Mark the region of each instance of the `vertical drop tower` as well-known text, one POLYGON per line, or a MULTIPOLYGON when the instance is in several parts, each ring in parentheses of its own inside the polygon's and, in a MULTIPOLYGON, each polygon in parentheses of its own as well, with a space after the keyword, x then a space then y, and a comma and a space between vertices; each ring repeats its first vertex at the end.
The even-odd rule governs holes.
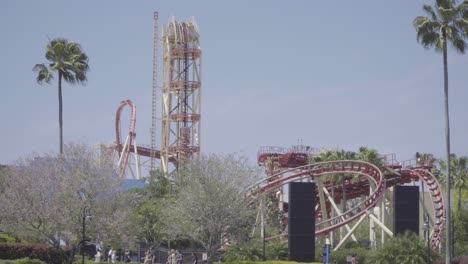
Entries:
POLYGON ((185 160, 191 156, 200 154, 201 86, 201 56, 202 52, 199 43, 199 33, 198 28, 194 19, 183 22, 176 21, 174 18, 170 18, 167 24, 163 26, 162 39, 163 60, 162 79, 162 93, 161 98, 162 104, 161 119, 162 123, 161 128, 161 168, 166 176, 170 176, 183 164, 185 160), (177 162, 169 162, 174 160, 177 162))

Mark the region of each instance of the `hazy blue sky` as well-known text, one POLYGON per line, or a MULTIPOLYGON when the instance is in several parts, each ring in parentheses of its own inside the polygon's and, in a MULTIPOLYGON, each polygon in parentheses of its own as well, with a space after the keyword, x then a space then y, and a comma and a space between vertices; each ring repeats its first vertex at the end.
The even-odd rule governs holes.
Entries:
MULTIPOLYGON (((258 147, 266 145, 289 146, 302 139, 303 143, 314 147, 356 149, 363 145, 376 149, 383 154, 396 153, 399 160, 411 159, 416 151, 434 153, 439 156, 444 155, 443 89, 442 55, 422 48, 416 41, 412 20, 422 13, 423 0, 362 1, 61 1, 34 1, 8 0, 0 2, 0 72, 2 91, 0 110, 0 163, 9 163, 26 154, 58 151, 58 106, 56 82, 42 87, 35 83, 34 63, 45 62, 44 53, 48 38, 63 37, 80 43, 91 59, 87 86, 64 86, 64 142, 109 143, 114 141, 115 110, 122 99, 132 99, 137 107, 137 142, 150 144, 152 64, 153 11, 160 11, 160 29, 170 16, 182 21, 195 16, 200 29, 203 54, 202 130, 201 139, 203 153, 244 153, 254 160, 258 147)), ((450 51, 449 56, 450 102, 453 153, 468 155, 468 73, 468 55, 460 55, 450 51)))

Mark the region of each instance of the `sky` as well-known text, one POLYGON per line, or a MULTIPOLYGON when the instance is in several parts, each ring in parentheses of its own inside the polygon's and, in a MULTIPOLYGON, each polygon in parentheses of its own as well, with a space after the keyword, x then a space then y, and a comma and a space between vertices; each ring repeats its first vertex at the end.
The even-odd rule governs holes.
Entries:
MULTIPOLYGON (((41 86, 36 83, 32 66, 45 61, 45 48, 49 39, 60 37, 79 43, 89 57, 90 72, 85 86, 65 84, 63 88, 64 141, 94 145, 101 143, 110 144, 115 141, 115 113, 120 102, 130 98, 137 107, 136 142, 150 145, 153 29, 153 11, 159 11, 159 29, 172 16, 181 22, 195 16, 200 32, 200 41, 203 52, 202 65, 202 126, 200 138, 202 153, 235 153, 248 156, 254 163, 259 146, 288 146, 300 143, 318 148, 340 148, 356 151, 360 145, 375 148, 382 154, 394 153, 399 161, 413 159, 415 152, 433 153, 438 157, 444 157, 443 67, 442 54, 427 50, 417 43, 412 21, 417 15, 423 15, 422 5, 431 2, 422 0, 364 1, 243 1, 120 1, 0 0, 0 44, 2 100, 0 107, 0 164, 10 164, 24 155, 59 152, 57 82, 41 86)), ((468 155, 468 103, 468 55, 461 55, 450 49, 448 56, 451 135, 452 152, 458 155, 468 155)))

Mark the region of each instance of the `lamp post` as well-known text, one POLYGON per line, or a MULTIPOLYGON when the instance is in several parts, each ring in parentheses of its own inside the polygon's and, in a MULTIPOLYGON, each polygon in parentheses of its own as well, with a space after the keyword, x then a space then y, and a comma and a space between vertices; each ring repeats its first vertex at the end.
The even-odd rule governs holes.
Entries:
POLYGON ((82 233, 81 250, 82 260, 82 264, 84 264, 84 251, 85 241, 86 223, 86 219, 90 217, 89 212, 87 212, 87 208, 88 210, 89 208, 86 204, 83 208, 82 223, 82 233))
POLYGON ((429 219, 429 215, 427 214, 425 215, 424 226, 424 231, 425 237, 427 234, 427 264, 430 264, 430 234, 429 219))

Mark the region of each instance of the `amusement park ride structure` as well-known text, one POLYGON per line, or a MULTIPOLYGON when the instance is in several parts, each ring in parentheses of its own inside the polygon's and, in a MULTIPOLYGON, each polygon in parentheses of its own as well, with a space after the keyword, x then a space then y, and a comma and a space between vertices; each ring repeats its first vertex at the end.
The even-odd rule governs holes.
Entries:
MULTIPOLYGON (((379 167, 364 161, 346 160, 311 163, 312 158, 319 153, 318 149, 298 145, 290 148, 272 147, 261 147, 256 158, 259 165, 264 166, 266 178, 256 184, 248 192, 250 198, 259 199, 271 193, 276 200, 280 209, 287 215, 288 209, 288 199, 284 195, 287 184, 293 181, 314 181, 317 185, 315 210, 316 222, 316 236, 329 237, 336 251, 350 237, 356 241, 353 233, 366 217, 369 221, 369 240, 376 242, 376 227, 380 228, 381 233, 380 237, 383 244, 386 235, 393 236, 391 229, 390 206, 393 186, 419 181, 428 187, 431 197, 430 207, 424 210, 431 213, 432 234, 430 243, 433 248, 439 248, 444 226, 444 204, 440 185, 437 180, 429 171, 433 164, 420 162, 412 164, 405 162, 397 162, 394 154, 385 156, 385 164, 379 167), (335 244, 333 232, 343 230, 340 242, 335 244)), ((200 154, 201 86, 201 49, 199 43, 199 31, 194 20, 179 22, 172 18, 164 26, 160 42, 158 36, 158 13, 154 12, 153 75, 151 145, 145 146, 136 144, 136 108, 131 100, 123 100, 116 111, 116 141, 111 148, 116 155, 117 173, 121 178, 141 178, 140 166, 142 158, 149 159, 151 170, 155 169, 155 160, 160 160, 160 169, 169 178, 190 157, 200 154), (156 118, 157 84, 157 48, 159 41, 162 45, 162 82, 160 99, 161 103, 161 142, 159 151, 156 146, 156 118), (130 109, 130 125, 124 141, 121 135, 121 119, 122 111, 127 105, 130 109)), ((427 205, 420 201, 423 207, 427 205)), ((284 233, 279 236, 288 236, 284 233)))
POLYGON ((135 140, 136 108, 131 100, 125 100, 120 103, 116 115, 116 141, 114 146, 118 175, 122 178, 141 178, 140 171, 141 163, 141 157, 149 158, 151 170, 155 169, 155 160, 159 159, 161 163, 160 170, 169 178, 187 158, 200 153, 201 87, 201 49, 199 43, 199 37, 198 28, 193 17, 190 21, 180 22, 171 17, 166 25, 164 25, 161 40, 163 51, 162 57, 163 65, 162 75, 161 100, 162 109, 161 114, 161 150, 156 149, 156 119, 157 83, 158 21, 158 13, 154 12, 153 72, 151 146, 137 145, 135 140), (130 106, 130 126, 124 143, 121 139, 121 131, 120 120, 122 111, 125 106, 130 106))
MULTIPOLYGON (((284 189, 289 182, 296 181, 315 181, 317 187, 315 211, 316 219, 316 236, 324 236, 333 240, 334 236, 332 232, 345 228, 347 232, 338 243, 331 241, 335 250, 340 248, 349 237, 356 241, 353 233, 366 217, 370 220, 369 239, 372 243, 376 243, 375 224, 380 228, 382 244, 385 240, 385 235, 392 236, 394 235, 390 227, 392 221, 390 209, 392 186, 412 183, 419 181, 428 186, 428 190, 431 195, 431 207, 424 210, 432 213, 431 219, 432 229, 430 245, 434 248, 439 248, 444 226, 444 205, 441 187, 434 175, 430 174, 431 162, 416 162, 414 165, 408 162, 397 162, 394 154, 384 156, 385 164, 379 167, 367 162, 352 160, 331 161, 311 163, 312 157, 318 154, 318 150, 303 146, 294 146, 290 148, 268 147, 261 147, 257 156, 258 164, 265 167, 267 177, 251 188, 250 195, 255 198, 259 198, 268 193, 274 193, 280 207, 286 215, 288 211, 287 200, 284 196, 284 189), (332 175, 336 177, 326 177, 332 175)), ((420 200, 420 206, 425 206, 425 202, 420 200)), ((284 232, 281 236, 288 236, 284 232)))

